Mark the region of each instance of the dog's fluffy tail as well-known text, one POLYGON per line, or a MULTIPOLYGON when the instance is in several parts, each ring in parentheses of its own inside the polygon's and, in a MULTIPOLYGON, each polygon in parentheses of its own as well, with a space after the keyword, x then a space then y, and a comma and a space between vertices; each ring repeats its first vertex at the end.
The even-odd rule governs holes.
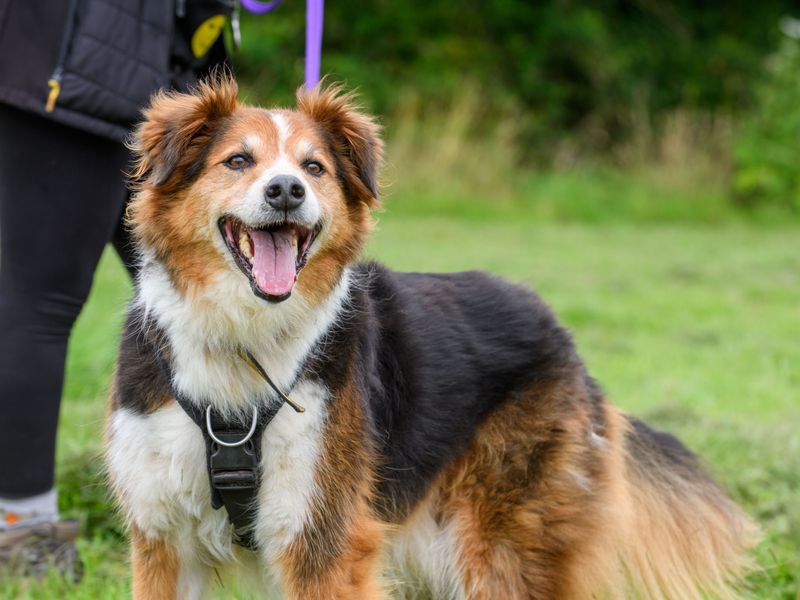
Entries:
POLYGON ((752 566, 749 551, 759 539, 758 528, 712 479, 703 471, 696 457, 671 435, 655 431, 637 419, 623 419, 625 431, 621 465, 625 472, 620 488, 626 515, 620 515, 622 559, 631 596, 650 599, 689 600, 706 598, 733 599, 744 575, 752 566))

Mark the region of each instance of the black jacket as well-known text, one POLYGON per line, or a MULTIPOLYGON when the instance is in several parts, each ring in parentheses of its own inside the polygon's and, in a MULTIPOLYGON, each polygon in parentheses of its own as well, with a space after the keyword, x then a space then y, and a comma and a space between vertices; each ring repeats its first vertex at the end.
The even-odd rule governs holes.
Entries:
POLYGON ((140 111, 155 90, 165 87, 183 87, 195 80, 198 73, 214 63, 224 60, 224 48, 220 37, 208 53, 196 60, 190 49, 191 28, 211 12, 226 13, 230 10, 220 1, 177 0, 182 17, 176 16, 176 4, 171 0, 0 0, 0 101, 93 133, 118 140, 124 139, 133 123, 140 119, 140 111))

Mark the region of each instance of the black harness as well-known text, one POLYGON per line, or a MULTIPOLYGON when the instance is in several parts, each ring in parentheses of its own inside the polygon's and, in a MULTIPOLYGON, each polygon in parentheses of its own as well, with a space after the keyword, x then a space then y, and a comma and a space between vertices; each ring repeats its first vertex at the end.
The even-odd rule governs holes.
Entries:
MULTIPOLYGON (((281 403, 272 403, 266 408, 254 406, 252 420, 248 425, 239 420, 227 420, 214 413, 209 403, 204 408, 172 389, 177 402, 186 413, 201 430, 205 443, 207 468, 211 492, 211 505, 215 510, 224 506, 233 527, 233 543, 251 550, 256 550, 253 528, 257 495, 261 479, 261 438, 264 431, 286 401, 296 412, 304 412, 304 408, 293 401, 277 387, 262 367, 249 351, 240 350, 239 354, 281 398, 281 403)), ((157 362, 168 383, 172 387, 171 370, 160 353, 156 353, 157 362)))

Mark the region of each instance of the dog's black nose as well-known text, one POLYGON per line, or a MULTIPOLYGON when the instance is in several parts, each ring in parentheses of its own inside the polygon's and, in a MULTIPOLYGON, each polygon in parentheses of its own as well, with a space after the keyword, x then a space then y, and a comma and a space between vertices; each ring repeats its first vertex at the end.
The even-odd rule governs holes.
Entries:
POLYGON ((305 198, 305 189, 302 183, 297 177, 286 175, 279 175, 270 180, 266 187, 265 192, 266 202, 276 210, 287 211, 298 208, 303 202, 305 198))

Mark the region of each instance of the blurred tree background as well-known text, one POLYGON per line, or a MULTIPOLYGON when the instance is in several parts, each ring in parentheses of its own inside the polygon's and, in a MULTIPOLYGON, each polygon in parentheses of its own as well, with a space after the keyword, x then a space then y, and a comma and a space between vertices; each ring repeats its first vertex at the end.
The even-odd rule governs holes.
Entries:
MULTIPOLYGON (((800 207, 797 161, 800 135, 800 90, 797 24, 790 18, 797 5, 787 0, 735 1, 724 3, 646 0, 580 2, 568 0, 509 0, 414 3, 380 0, 368 4, 347 0, 326 3, 323 71, 357 89, 367 108, 382 116, 390 139, 399 143, 391 162, 421 175, 415 191, 430 190, 433 181, 442 181, 441 170, 426 177, 424 168, 455 169, 453 176, 483 170, 483 181, 464 181, 472 190, 487 184, 499 196, 528 198, 542 212, 564 217, 595 218, 591 199, 553 207, 547 180, 520 177, 520 172, 584 169, 585 177, 572 180, 576 197, 585 188, 619 186, 614 174, 621 168, 643 175, 633 182, 632 196, 655 195, 662 199, 648 203, 639 197, 608 208, 610 215, 633 212, 643 217, 652 209, 652 219, 682 218, 718 219, 732 210, 796 215, 800 207), (676 188, 673 210, 665 206, 662 188, 665 181, 676 188), (701 185, 705 206, 688 196, 701 185)), ((243 16, 243 44, 235 64, 252 100, 272 105, 291 102, 293 90, 303 79, 304 2, 289 1, 267 17, 243 16)), ((403 180, 397 193, 402 197, 409 183, 403 180)))

